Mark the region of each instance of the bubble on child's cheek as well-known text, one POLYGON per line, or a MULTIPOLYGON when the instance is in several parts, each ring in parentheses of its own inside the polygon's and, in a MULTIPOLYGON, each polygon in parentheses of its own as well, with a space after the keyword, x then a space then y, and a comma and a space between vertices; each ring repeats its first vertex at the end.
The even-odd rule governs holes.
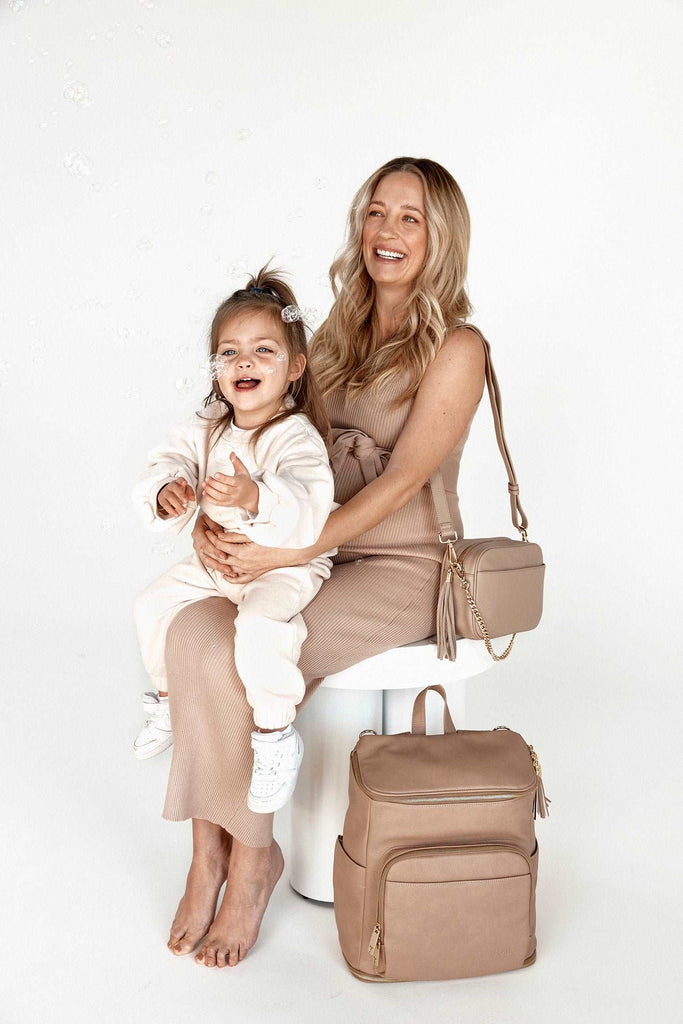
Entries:
POLYGON ((206 373, 210 376, 211 380, 216 381, 220 379, 225 373, 227 369, 228 362, 224 355, 213 354, 207 361, 204 368, 206 373))
POLYGON ((274 375, 275 375, 276 371, 276 367, 269 367, 265 369, 265 375, 269 376, 274 375))
POLYGON ((279 352, 276 356, 276 360, 279 362, 284 362, 286 359, 286 354, 283 352, 279 352))

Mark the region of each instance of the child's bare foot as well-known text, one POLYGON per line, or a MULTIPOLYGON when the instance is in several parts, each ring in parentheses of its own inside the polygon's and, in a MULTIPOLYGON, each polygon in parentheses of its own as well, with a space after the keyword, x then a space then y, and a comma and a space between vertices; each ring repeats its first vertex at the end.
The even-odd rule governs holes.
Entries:
POLYGON ((221 906, 194 961, 209 967, 234 966, 244 958, 257 939, 261 922, 273 890, 284 869, 283 853, 275 840, 270 847, 260 848, 248 847, 234 840, 230 872, 221 906))
POLYGON ((219 826, 200 819, 193 819, 193 858, 187 878, 185 893, 181 899, 173 922, 167 947, 177 956, 190 954, 206 934, 214 918, 219 891, 228 874, 232 837, 219 826))

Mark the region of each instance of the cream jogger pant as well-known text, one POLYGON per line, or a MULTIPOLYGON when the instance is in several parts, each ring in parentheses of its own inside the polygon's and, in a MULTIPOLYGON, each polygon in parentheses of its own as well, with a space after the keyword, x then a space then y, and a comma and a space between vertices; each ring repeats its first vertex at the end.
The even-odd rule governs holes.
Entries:
POLYGON ((247 700, 253 709, 255 725, 269 729, 284 728, 296 718, 296 705, 302 700, 305 690, 303 677, 297 665, 307 630, 300 613, 318 592, 324 579, 309 565, 290 567, 269 571, 252 582, 237 584, 224 580, 218 572, 206 569, 194 552, 160 577, 135 599, 134 613, 144 665, 157 689, 168 690, 165 660, 166 635, 172 619, 184 607, 212 596, 227 596, 237 607, 234 649, 235 665, 245 688, 247 700))

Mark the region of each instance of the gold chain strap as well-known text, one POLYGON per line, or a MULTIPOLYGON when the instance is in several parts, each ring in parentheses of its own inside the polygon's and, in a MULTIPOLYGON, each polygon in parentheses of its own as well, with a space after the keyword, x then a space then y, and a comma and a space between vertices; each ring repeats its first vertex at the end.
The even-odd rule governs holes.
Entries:
POLYGON ((452 571, 457 575, 461 587, 466 590, 465 596, 482 632, 486 647, 491 657, 496 661, 501 661, 509 655, 517 633, 513 634, 505 651, 499 655, 494 652, 486 625, 472 596, 469 581, 465 578, 464 568, 459 560, 452 542, 448 541, 449 566, 445 583, 450 584, 452 571))

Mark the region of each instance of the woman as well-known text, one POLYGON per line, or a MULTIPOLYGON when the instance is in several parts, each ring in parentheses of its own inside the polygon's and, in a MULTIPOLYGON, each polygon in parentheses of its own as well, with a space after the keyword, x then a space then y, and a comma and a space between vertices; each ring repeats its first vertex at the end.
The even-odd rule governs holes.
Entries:
MULTIPOLYGON (((442 553, 428 479, 445 462, 453 524, 463 536, 456 490, 458 464, 484 385, 485 353, 479 335, 461 325, 471 311, 465 288, 469 242, 469 214, 459 186, 445 169, 430 160, 398 158, 382 166, 362 185, 351 206, 347 244, 329 271, 336 299, 329 316, 310 344, 310 352, 335 433, 336 499, 343 504, 330 515, 317 544, 301 551, 259 547, 238 534, 215 534, 206 518, 198 521, 193 534, 197 552, 208 567, 222 569, 227 577, 244 583, 275 567, 300 564, 333 547, 339 548, 331 576, 304 612, 308 633, 299 664, 306 682, 306 702, 323 678, 382 651, 433 635, 442 553), (373 442, 386 452, 382 460, 373 442)), ((204 939, 195 959, 207 966, 235 966, 254 944, 267 903, 284 866, 281 850, 272 837, 272 816, 250 812, 245 801, 251 773, 251 712, 234 666, 232 632, 235 606, 222 598, 212 598, 179 612, 168 633, 167 658, 175 743, 164 816, 171 820, 193 819, 193 856, 185 890, 172 926, 168 947, 178 956, 190 952, 204 939), (216 915, 217 896, 227 875, 225 895, 216 915)))

